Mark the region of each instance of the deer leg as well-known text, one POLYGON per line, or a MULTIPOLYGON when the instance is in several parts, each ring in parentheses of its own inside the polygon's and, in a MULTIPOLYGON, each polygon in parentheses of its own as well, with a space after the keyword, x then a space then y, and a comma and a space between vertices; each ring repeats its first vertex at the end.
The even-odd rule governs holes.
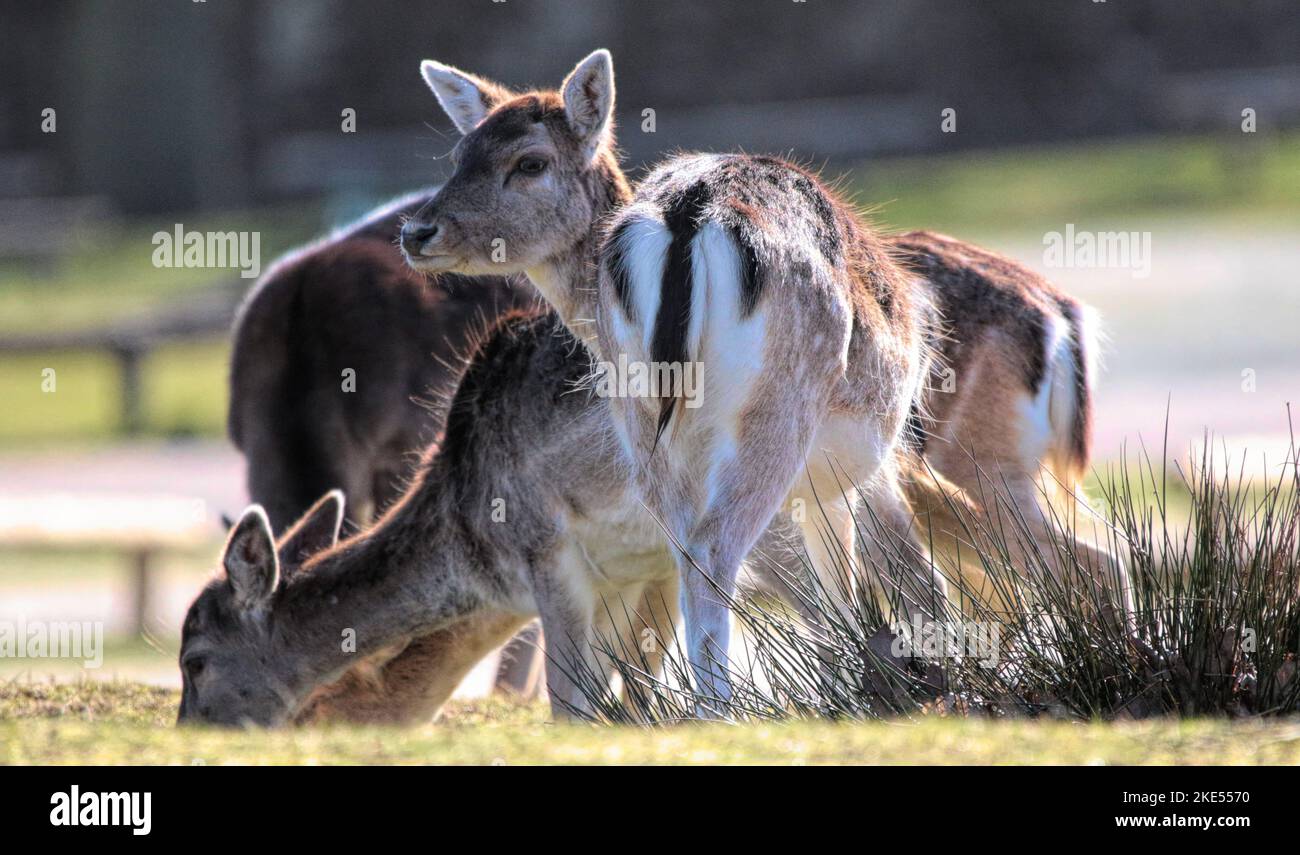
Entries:
POLYGON ((1014 565, 1025 573, 1044 566, 1060 590, 1082 596, 1097 607, 1101 617, 1116 626, 1123 626, 1133 611, 1132 590, 1123 562, 1102 546, 1095 545, 1080 535, 1078 527, 1086 521, 1093 522, 1094 533, 1102 527, 1089 507, 1071 494, 1057 506, 1058 517, 1054 518, 1039 504, 1037 487, 1026 478, 1009 484, 1008 493, 1011 507, 1016 509, 1015 520, 1009 520, 1010 511, 1004 502, 997 502, 997 509, 991 515, 1002 539, 1008 543, 1014 565))
POLYGON ((546 603, 541 609, 543 631, 547 639, 546 660, 546 678, 553 719, 558 720, 584 719, 596 710, 588 695, 608 690, 608 673, 594 655, 591 613, 571 604, 557 603, 546 603))
POLYGON ((590 697, 608 692, 609 673, 594 651, 594 628, 599 604, 593 591, 586 583, 587 562, 575 545, 563 548, 558 560, 534 571, 534 595, 546 643, 546 682, 553 718, 559 720, 587 718, 596 710, 590 697))
MULTIPOLYGON (((705 700, 725 704, 732 694, 726 665, 730 634, 730 605, 734 601, 739 568, 781 507, 804 463, 814 427, 816 407, 794 408, 786 418, 775 412, 753 414, 747 425, 747 440, 733 455, 710 466, 708 508, 688 530, 684 553, 675 549, 682 581, 681 598, 687 656, 699 691, 705 700)), ((717 710, 703 708, 701 714, 716 714, 717 710)))
POLYGON ((614 653, 624 664, 622 669, 617 663, 608 663, 612 675, 623 675, 620 696, 627 710, 636 713, 634 698, 639 689, 632 685, 659 677, 668 648, 673 642, 678 611, 677 579, 673 577, 660 582, 651 582, 625 593, 623 601, 609 605, 608 613, 602 618, 603 608, 598 608, 597 631, 605 634, 614 653))
POLYGON ((795 490, 794 499, 802 503, 798 526, 802 535, 808 559, 817 580, 818 595, 834 605, 842 614, 846 614, 856 572, 855 564, 856 522, 853 509, 857 496, 856 489, 831 486, 832 492, 828 492, 825 485, 814 486, 811 472, 804 488, 795 490))
POLYGON ((540 697, 544 689, 544 664, 543 641, 540 624, 534 622, 524 628, 501 651, 499 667, 495 682, 495 688, 521 698, 530 699, 540 697))
POLYGON ((678 580, 674 577, 661 582, 647 584, 643 592, 636 613, 636 621, 632 627, 634 634, 632 641, 640 651, 651 674, 657 676, 661 675, 665 657, 675 639, 675 628, 680 616, 680 603, 678 589, 678 580))
POLYGON ((899 484, 897 470, 892 462, 882 466, 867 489, 864 498, 867 506, 862 515, 863 554, 865 559, 863 579, 884 593, 893 613, 893 620, 933 621, 943 616, 947 606, 947 582, 933 562, 899 484))

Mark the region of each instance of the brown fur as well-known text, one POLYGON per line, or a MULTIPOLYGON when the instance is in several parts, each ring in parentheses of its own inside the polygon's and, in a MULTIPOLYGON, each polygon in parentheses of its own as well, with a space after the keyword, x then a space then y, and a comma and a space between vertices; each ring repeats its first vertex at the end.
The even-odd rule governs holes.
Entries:
POLYGON ((403 222, 433 195, 427 190, 374 211, 356 225, 277 261, 245 298, 234 327, 230 375, 229 438, 245 455, 250 498, 265 507, 275 531, 287 526, 327 489, 342 488, 348 496, 350 521, 354 526, 390 504, 401 492, 420 452, 442 429, 423 404, 430 390, 454 384, 471 331, 493 323, 502 312, 519 309, 535 310, 538 298, 522 278, 469 280, 451 275, 430 279, 412 272, 392 245, 403 222), (355 371, 355 392, 343 391, 343 370, 355 371))

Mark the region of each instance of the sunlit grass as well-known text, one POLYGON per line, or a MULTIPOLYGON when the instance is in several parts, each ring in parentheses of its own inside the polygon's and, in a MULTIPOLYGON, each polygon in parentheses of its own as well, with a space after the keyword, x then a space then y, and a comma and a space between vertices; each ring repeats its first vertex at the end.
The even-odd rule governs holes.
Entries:
MULTIPOLYGON (((120 371, 118 365, 108 353, 80 351, 10 356, 0 362, 0 401, 4 402, 4 416, 0 420, 0 444, 46 446, 79 441, 97 441, 122 436, 120 371)), ((223 433, 226 415, 228 344, 221 339, 162 345, 150 352, 143 366, 143 399, 144 433, 157 436, 218 436, 223 433)))
POLYGON ((1135 222, 1154 217, 1197 215, 1228 216, 1235 221, 1299 224, 1300 220, 1300 134, 1148 139, 879 160, 865 163, 848 173, 846 188, 862 206, 877 209, 875 220, 893 227, 945 230, 969 237, 1025 230, 1060 230, 1068 222, 1096 229, 1133 228, 1135 222))
POLYGON ((1074 724, 1055 722, 1002 722, 936 717, 909 723, 836 723, 823 721, 735 725, 697 723, 658 729, 548 724, 545 705, 497 699, 452 703, 440 722, 405 729, 342 727, 253 732, 174 727, 177 693, 128 683, 41 684, 16 682, 0 685, 0 762, 12 764, 508 764, 903 764, 1300 764, 1300 726, 1275 722, 1171 721, 1113 724, 1074 724))

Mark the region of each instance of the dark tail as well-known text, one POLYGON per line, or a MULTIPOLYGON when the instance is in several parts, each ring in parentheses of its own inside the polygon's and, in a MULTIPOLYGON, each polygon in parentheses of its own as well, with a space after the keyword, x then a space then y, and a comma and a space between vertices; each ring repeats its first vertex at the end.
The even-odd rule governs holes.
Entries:
MULTIPOLYGON (((692 242, 700 227, 704 208, 710 199, 707 186, 701 181, 674 197, 665 213, 665 223, 672 237, 663 272, 660 303, 653 330, 651 345, 651 360, 661 365, 685 365, 689 360, 687 349, 687 335, 691 320, 692 290, 692 242)), ((682 400, 674 379, 669 390, 660 389, 660 408, 654 446, 658 443, 682 400)))

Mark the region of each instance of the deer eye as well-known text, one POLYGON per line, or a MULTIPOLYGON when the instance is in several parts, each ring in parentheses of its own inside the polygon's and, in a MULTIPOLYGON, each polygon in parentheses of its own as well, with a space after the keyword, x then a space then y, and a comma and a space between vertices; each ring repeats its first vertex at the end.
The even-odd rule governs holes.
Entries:
POLYGON ((541 174, 547 166, 547 162, 544 158, 531 156, 522 158, 516 166, 516 171, 522 174, 530 176, 535 176, 541 174))
POLYGON ((203 671, 206 666, 206 659, 202 656, 191 656, 184 661, 183 667, 187 675, 192 679, 197 678, 203 671))

